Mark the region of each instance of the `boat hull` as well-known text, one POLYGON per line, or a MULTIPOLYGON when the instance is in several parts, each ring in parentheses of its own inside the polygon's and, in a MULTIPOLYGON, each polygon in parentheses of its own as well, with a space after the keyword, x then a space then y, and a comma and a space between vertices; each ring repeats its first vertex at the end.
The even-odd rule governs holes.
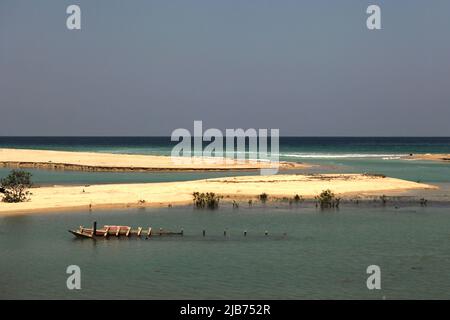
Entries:
POLYGON ((94 236, 85 233, 73 230, 67 230, 78 238, 82 238, 85 239, 87 238, 92 239, 93 237, 94 236))
POLYGON ((155 236, 183 236, 183 231, 179 232, 174 232, 161 229, 154 231, 150 228, 145 229, 140 227, 136 229, 132 229, 131 227, 127 226, 104 226, 104 227, 95 231, 95 235, 92 228, 85 228, 81 227, 76 230, 67 230, 71 233, 78 238, 87 239, 106 239, 112 237, 117 237, 115 238, 124 237, 138 237, 138 238, 142 237, 149 238, 155 236))

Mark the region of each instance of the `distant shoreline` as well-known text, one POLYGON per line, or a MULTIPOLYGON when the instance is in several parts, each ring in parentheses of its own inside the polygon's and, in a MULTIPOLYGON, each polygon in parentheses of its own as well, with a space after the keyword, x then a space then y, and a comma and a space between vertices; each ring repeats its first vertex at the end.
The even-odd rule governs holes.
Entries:
POLYGON ((19 168, 27 168, 76 171, 103 172, 141 172, 164 171, 245 171, 258 170, 266 168, 271 168, 275 165, 279 165, 279 169, 301 169, 310 167, 310 165, 301 163, 287 162, 279 162, 279 164, 271 162, 252 160, 239 160, 220 158, 178 157, 147 155, 92 152, 64 151, 0 148, 0 167, 19 168))

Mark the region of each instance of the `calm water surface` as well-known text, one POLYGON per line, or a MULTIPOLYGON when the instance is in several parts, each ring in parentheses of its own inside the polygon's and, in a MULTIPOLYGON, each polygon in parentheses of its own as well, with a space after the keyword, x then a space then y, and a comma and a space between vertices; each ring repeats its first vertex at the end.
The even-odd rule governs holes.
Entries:
POLYGON ((448 208, 429 207, 381 208, 342 208, 338 211, 322 212, 314 208, 241 208, 237 210, 225 208, 215 211, 200 211, 187 207, 173 208, 83 212, 0 218, 0 298, 118 298, 154 299, 188 298, 199 299, 228 298, 296 299, 311 298, 359 298, 370 299, 419 298, 450 299, 450 213, 448 208), (75 239, 66 229, 89 224, 95 219, 101 224, 119 224, 160 227, 174 229, 184 228, 186 236, 175 238, 154 238, 150 240, 116 239, 95 241, 75 239), (80 265, 82 272, 82 290, 70 292, 66 287, 66 267, 72 264, 80 265), (369 291, 366 287, 366 267, 373 264, 380 265, 382 272, 382 291, 369 291), (204 239, 201 235, 203 228, 208 233, 204 239), (242 236, 243 229, 248 231, 247 237, 242 236), (228 233, 227 237, 222 236, 225 228, 228 233), (266 229, 270 235, 263 236, 266 229))
MULTIPOLYGON (((337 212, 321 212, 314 208, 241 207, 237 210, 222 206, 218 211, 200 211, 187 207, 62 213, 0 217, 0 298, 52 298, 75 299, 84 298, 145 299, 176 298, 211 299, 249 299, 357 298, 372 299, 417 298, 450 299, 450 206, 406 207, 388 207, 343 207, 337 212), (144 239, 76 240, 67 230, 82 225, 89 226, 95 219, 101 224, 119 224, 185 230, 185 237, 144 239), (82 290, 70 292, 66 287, 66 267, 73 264, 80 265, 82 272, 82 290), (382 291, 369 291, 366 287, 366 267, 373 264, 380 265, 382 274, 382 291), (208 232, 206 238, 201 236, 203 228, 208 232), (242 234, 245 229, 249 232, 246 238, 242 234), (222 235, 226 228, 228 237, 222 235), (270 236, 263 236, 266 229, 270 236)), ((450 165, 436 162, 398 160, 399 156, 411 153, 450 153, 450 138, 281 138, 280 153, 281 160, 307 162, 321 166, 298 172, 359 172, 381 173, 392 177, 438 184, 440 197, 447 198, 450 187, 450 165)), ((92 138, 88 137, 20 138, 0 137, 0 147, 148 154, 169 154, 173 145, 167 137, 92 138)), ((251 172, 167 173, 98 173, 43 170, 31 170, 35 184, 86 184, 178 181, 255 173, 251 172)), ((10 169, 0 168, 0 177, 6 176, 10 169)))

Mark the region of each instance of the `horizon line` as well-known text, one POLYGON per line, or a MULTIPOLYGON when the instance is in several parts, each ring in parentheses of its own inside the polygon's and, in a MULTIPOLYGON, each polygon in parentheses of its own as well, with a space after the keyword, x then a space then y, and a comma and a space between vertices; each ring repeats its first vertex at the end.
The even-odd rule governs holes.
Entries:
MULTIPOLYGON (((171 136, 163 135, 102 135, 38 135, 34 136, 30 135, 19 135, 21 136, 13 135, 10 136, 6 135, 0 135, 0 138, 171 138, 171 136)), ((391 135, 368 135, 366 136, 354 135, 355 136, 347 135, 285 135, 281 136, 280 134, 279 138, 450 138, 450 135, 445 136, 435 135, 413 136, 391 135)), ((196 136, 192 135, 191 137, 203 137, 201 136, 196 136)))

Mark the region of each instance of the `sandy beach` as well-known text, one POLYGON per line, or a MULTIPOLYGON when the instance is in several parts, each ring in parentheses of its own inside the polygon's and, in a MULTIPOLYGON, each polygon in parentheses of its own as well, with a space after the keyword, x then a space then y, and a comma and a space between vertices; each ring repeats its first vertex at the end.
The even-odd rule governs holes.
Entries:
POLYGON ((435 161, 446 162, 450 163, 450 154, 431 154, 427 153, 429 154, 415 154, 407 158, 409 159, 416 160, 420 160, 435 161))
POLYGON ((85 209, 130 207, 179 205, 192 203, 192 192, 213 192, 230 199, 242 200, 255 199, 260 193, 267 193, 272 198, 292 197, 297 194, 305 198, 312 198, 325 189, 330 189, 341 196, 380 194, 389 195, 390 191, 394 192, 418 189, 429 189, 437 187, 429 185, 392 178, 359 174, 323 174, 319 175, 286 175, 264 176, 248 176, 208 179, 194 181, 159 183, 131 184, 118 184, 83 186, 59 186, 32 188, 31 201, 19 203, 6 203, 0 202, 0 214, 15 214, 29 212, 42 212, 69 209, 85 209))
MULTIPOLYGON (((256 170, 266 168, 270 168, 276 164, 265 161, 239 161, 231 159, 216 158, 182 157, 157 156, 151 155, 125 154, 104 153, 92 152, 77 152, 42 150, 14 149, 0 148, 0 166, 15 168, 31 168, 65 170, 94 171, 119 171, 123 172, 156 171, 216 171, 239 170, 256 170)), ((279 162, 279 169, 296 169, 310 167, 304 164, 289 162, 279 162)))
MULTIPOLYGON (((430 185, 376 175, 356 174, 316 174, 312 175, 284 174, 282 175, 263 176, 259 175, 198 180, 194 181, 155 183, 114 184, 81 186, 57 186, 32 188, 31 201, 11 204, 0 202, 0 214, 52 211, 80 208, 108 208, 180 205, 192 203, 192 192, 213 192, 232 200, 252 199, 263 193, 267 193, 271 199, 291 197, 297 194, 305 198, 313 198, 326 188, 342 196, 380 194, 398 193, 405 191, 437 188, 430 185)), ((271 167, 269 162, 226 160, 219 158, 195 158, 193 162, 186 158, 176 159, 166 156, 103 153, 16 149, 0 149, 0 165, 7 167, 92 171, 122 171, 126 172, 141 171, 194 171, 255 170, 271 167)), ((279 168, 284 169, 307 168, 306 164, 282 162, 279 168)))

